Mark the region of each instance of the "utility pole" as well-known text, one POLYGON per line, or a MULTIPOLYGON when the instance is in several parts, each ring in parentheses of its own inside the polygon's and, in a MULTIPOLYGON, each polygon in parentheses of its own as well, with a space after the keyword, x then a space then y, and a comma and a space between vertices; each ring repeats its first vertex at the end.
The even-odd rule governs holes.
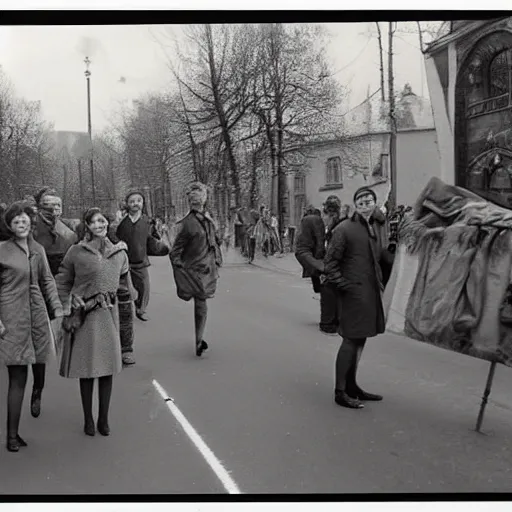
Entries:
POLYGON ((389 201, 389 210, 392 211, 397 207, 397 190, 396 149, 396 143, 397 131, 395 105, 394 84, 393 57, 393 39, 395 29, 393 29, 393 22, 389 22, 388 39, 388 78, 389 100, 389 116, 390 138, 390 147, 389 152, 391 187, 389 201))
POLYGON ((93 151, 92 132, 91 113, 90 90, 90 79, 91 73, 89 70, 89 66, 91 62, 87 56, 84 61, 86 65, 86 69, 85 74, 87 86, 87 101, 88 123, 88 131, 90 142, 90 170, 91 176, 92 198, 92 206, 96 206, 95 187, 94 167, 93 160, 93 151))
POLYGON ((64 205, 66 205, 66 209, 68 203, 67 198, 68 178, 68 171, 67 166, 65 163, 63 166, 63 189, 62 200, 64 205))
POLYGON ((81 161, 82 160, 78 159, 78 167, 79 183, 80 199, 79 203, 81 212, 85 211, 84 210, 84 201, 83 184, 83 180, 81 166, 81 161))

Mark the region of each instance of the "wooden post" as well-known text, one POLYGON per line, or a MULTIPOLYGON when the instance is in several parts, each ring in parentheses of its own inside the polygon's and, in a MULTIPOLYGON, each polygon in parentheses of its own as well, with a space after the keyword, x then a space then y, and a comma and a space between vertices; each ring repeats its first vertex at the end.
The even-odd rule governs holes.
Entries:
POLYGON ((481 433, 481 427, 483 420, 485 409, 488 402, 488 398, 490 394, 496 367, 496 361, 492 361, 490 365, 489 371, 485 388, 477 420, 476 427, 475 431, 481 433))

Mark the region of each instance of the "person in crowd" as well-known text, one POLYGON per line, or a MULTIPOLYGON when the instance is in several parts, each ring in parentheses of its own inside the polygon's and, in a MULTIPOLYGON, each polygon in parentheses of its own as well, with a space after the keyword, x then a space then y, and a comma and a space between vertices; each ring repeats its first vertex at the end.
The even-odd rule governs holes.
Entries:
MULTIPOLYGON (((130 366, 136 363, 133 353, 134 349, 134 306, 133 291, 120 288, 117 294, 117 299, 120 329, 120 339, 123 365, 130 366)), ((105 214, 104 215, 108 222, 107 238, 114 244, 122 243, 126 250, 126 244, 120 241, 116 234, 117 228, 116 216, 105 214)), ((84 218, 77 228, 77 233, 79 241, 83 241, 87 233, 87 228, 84 218)))
POLYGON ((280 241, 279 232, 279 225, 278 220, 276 214, 272 211, 270 218, 271 242, 271 253, 272 255, 278 252, 283 253, 280 241))
POLYGON ((119 225, 116 232, 117 237, 127 245, 132 281, 138 294, 135 304, 137 318, 143 321, 149 321, 146 311, 149 303, 150 293, 150 285, 149 270, 150 262, 148 256, 166 256, 169 252, 169 247, 163 242, 152 237, 152 228, 149 219, 145 213, 145 202, 143 194, 137 190, 128 194, 125 200, 128 212, 119 225))
POLYGON ((10 239, 12 235, 12 234, 8 228, 4 221, 4 214, 7 209, 7 204, 6 206, 3 202, 1 205, 0 203, 0 241, 5 241, 10 239))
MULTIPOLYGON (((37 208, 37 215, 33 230, 33 238, 44 247, 50 267, 51 272, 54 278, 57 274, 61 263, 68 250, 77 240, 76 233, 61 220, 62 210, 62 202, 56 191, 50 187, 43 187, 34 197, 37 208)), ((46 369, 45 364, 37 363, 32 366, 33 380, 33 387, 30 404, 31 415, 36 418, 40 416, 42 395, 45 383, 46 369)))
POLYGON ((321 286, 320 277, 324 271, 324 264, 323 260, 325 253, 325 226, 321 217, 320 211, 312 206, 309 206, 306 210, 301 222, 297 239, 295 251, 295 256, 297 260, 303 268, 302 277, 311 279, 314 292, 318 294, 321 292, 321 286))
MULTIPOLYGON (((337 295, 335 289, 330 282, 325 281, 325 276, 321 276, 320 298, 321 304, 321 310, 320 331, 325 334, 336 336, 339 325, 339 317, 337 295)), ((322 216, 325 228, 325 244, 327 248, 331 241, 333 231, 346 217, 342 215, 342 208, 340 199, 335 194, 328 197, 323 205, 322 216)))
POLYGON ((125 243, 114 244, 108 238, 108 220, 99 208, 91 208, 84 215, 86 230, 85 238, 70 248, 63 261, 56 279, 58 293, 64 308, 65 317, 63 321, 61 332, 64 338, 60 370, 60 375, 67 378, 80 379, 80 390, 84 419, 84 434, 94 436, 96 431, 92 408, 93 399, 94 379, 98 378, 98 389, 99 405, 97 429, 102 436, 110 435, 108 416, 114 375, 118 374, 122 368, 118 310, 115 306, 119 289, 127 291, 132 289, 128 257, 125 243))
POLYGON ((31 237, 31 228, 36 214, 27 203, 19 202, 10 206, 3 216, 11 235, 9 240, 0 242, 0 359, 8 368, 9 381, 7 405, 7 449, 11 452, 16 452, 27 444, 19 435, 19 425, 28 372, 28 365, 45 365, 52 352, 52 336, 50 321, 62 317, 63 310, 44 248, 31 237))
POLYGON ((260 215, 257 210, 253 209, 249 212, 245 240, 246 248, 246 252, 248 259, 248 263, 253 263, 256 251, 256 227, 260 219, 260 215))
POLYGON ((185 301, 194 300, 195 344, 197 357, 201 356, 204 351, 208 349, 208 344, 204 339, 204 334, 207 318, 207 300, 214 297, 219 276, 218 269, 222 264, 222 257, 219 238, 216 232, 214 221, 206 210, 205 206, 207 201, 207 188, 203 183, 195 182, 190 187, 187 193, 190 210, 188 214, 179 222, 180 228, 171 250, 170 255, 178 297, 185 301))
POLYGON ((270 242, 271 238, 270 229, 270 218, 269 211, 266 206, 262 205, 259 210, 259 218, 255 226, 254 230, 253 235, 255 239, 255 248, 257 251, 261 251, 264 256, 268 257, 270 250, 270 242))
POLYGON ((325 267, 326 279, 336 290, 340 323, 338 332, 343 340, 337 355, 335 371, 335 402, 341 406, 358 409, 363 407, 363 401, 381 401, 383 396, 366 392, 359 387, 356 379, 359 362, 367 338, 375 336, 385 331, 385 320, 382 299, 382 293, 384 289, 381 266, 382 260, 391 265, 393 257, 388 250, 388 236, 385 218, 376 206, 377 198, 372 188, 362 187, 354 194, 355 213, 347 220, 340 223, 334 228, 325 259, 325 267))

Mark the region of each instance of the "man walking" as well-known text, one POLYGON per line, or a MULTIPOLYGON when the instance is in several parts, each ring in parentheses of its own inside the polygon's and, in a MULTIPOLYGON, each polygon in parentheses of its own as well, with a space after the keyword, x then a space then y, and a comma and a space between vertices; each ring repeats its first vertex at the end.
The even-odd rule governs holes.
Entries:
POLYGON ((325 262, 326 279, 336 290, 340 323, 338 331, 343 340, 336 359, 335 376, 335 402, 341 406, 358 409, 363 407, 362 401, 381 401, 383 396, 363 391, 356 382, 357 369, 367 338, 383 333, 385 329, 385 320, 382 302, 383 282, 381 264, 392 264, 393 256, 388 250, 388 241, 385 216, 376 207, 376 193, 368 187, 361 187, 354 195, 355 212, 352 217, 339 224, 333 231, 332 240, 328 247, 325 262))
POLYGON ((150 264, 148 256, 166 256, 169 252, 169 247, 152 236, 150 220, 143 212, 144 204, 144 197, 141 192, 136 191, 128 194, 125 201, 128 213, 121 221, 116 232, 118 239, 125 242, 128 248, 128 254, 133 285, 138 294, 135 304, 137 318, 143 321, 148 321, 146 310, 149 302, 150 292, 149 268, 150 264))

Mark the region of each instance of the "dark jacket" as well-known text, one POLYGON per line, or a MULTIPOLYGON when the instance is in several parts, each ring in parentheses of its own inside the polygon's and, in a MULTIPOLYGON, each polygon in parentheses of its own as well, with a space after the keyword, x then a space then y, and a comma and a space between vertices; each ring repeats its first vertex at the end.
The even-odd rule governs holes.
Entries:
POLYGON ((131 268, 141 268, 150 267, 149 256, 166 256, 169 252, 169 248, 162 242, 155 239, 151 234, 151 228, 150 221, 144 213, 137 222, 133 223, 128 215, 121 221, 116 231, 116 235, 119 240, 125 242, 128 248, 128 257, 131 268))
POLYGON ((381 262, 392 264, 392 255, 387 252, 387 236, 385 219, 381 212, 376 211, 370 220, 372 235, 367 225, 360 215, 356 213, 349 219, 343 221, 334 229, 331 242, 328 247, 325 259, 326 280, 337 288, 340 313, 340 324, 339 331, 340 335, 350 338, 365 338, 375 336, 385 331, 385 320, 381 294, 384 289, 381 262))
POLYGON ((323 260, 325 253, 325 227, 321 217, 314 215, 308 215, 302 219, 299 234, 297 238, 296 245, 295 256, 297 260, 303 268, 302 277, 306 278, 320 275, 324 270, 324 265, 323 260))
POLYGON ((188 302, 192 297, 205 300, 214 296, 218 277, 218 269, 222 264, 222 257, 219 239, 216 233, 213 221, 209 215, 191 211, 186 217, 179 222, 180 228, 170 253, 170 259, 172 264, 178 297, 188 302))
POLYGON ((52 219, 50 215, 44 211, 40 211, 37 216, 37 219, 33 229, 33 236, 35 240, 44 247, 53 277, 57 275, 61 264, 69 248, 77 242, 77 234, 72 230, 60 219, 52 219))

